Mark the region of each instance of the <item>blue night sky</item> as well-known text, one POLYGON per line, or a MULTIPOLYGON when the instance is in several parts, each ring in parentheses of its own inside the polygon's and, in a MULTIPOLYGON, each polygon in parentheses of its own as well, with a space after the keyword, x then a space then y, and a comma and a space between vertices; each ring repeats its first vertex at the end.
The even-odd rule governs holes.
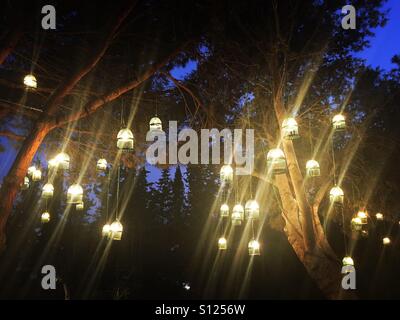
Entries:
MULTIPOLYGON (((365 59, 367 65, 374 67, 378 67, 387 71, 395 66, 391 63, 391 58, 396 54, 400 54, 400 38, 399 34, 400 26, 400 0, 390 0, 385 4, 384 9, 389 9, 388 21, 385 27, 374 30, 375 36, 370 39, 370 47, 359 53, 355 54, 355 56, 365 59)), ((9 169, 16 155, 16 153, 10 142, 7 138, 2 137, 0 140, 0 144, 4 147, 4 151, 0 153, 0 181, 2 181, 4 176, 9 169)), ((173 70, 172 75, 178 79, 183 79, 185 76, 196 68, 196 61, 189 61, 187 65, 183 67, 178 67, 173 70)), ((149 166, 147 166, 150 172, 149 180, 155 182, 160 175, 160 171, 156 168, 149 166)), ((170 171, 173 176, 175 171, 174 169, 170 171)))

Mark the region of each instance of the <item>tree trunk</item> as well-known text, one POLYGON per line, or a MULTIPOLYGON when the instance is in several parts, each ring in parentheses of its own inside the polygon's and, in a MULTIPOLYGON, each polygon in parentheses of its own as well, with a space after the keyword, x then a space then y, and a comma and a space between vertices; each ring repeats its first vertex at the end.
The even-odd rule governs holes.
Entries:
POLYGON ((12 166, 4 180, 3 185, 0 191, 0 200, 1 198, 0 207, 0 254, 4 252, 6 245, 6 227, 7 221, 11 213, 14 201, 21 184, 27 172, 27 170, 32 160, 43 140, 51 129, 51 127, 46 121, 41 123, 38 123, 24 142, 12 166))

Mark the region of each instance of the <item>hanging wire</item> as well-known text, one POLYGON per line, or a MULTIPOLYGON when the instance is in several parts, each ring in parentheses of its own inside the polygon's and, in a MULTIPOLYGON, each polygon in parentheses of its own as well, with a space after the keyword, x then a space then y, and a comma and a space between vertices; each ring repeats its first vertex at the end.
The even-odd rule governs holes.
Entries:
POLYGON ((336 185, 336 166, 335 162, 334 147, 334 135, 332 135, 331 142, 331 150, 332 156, 333 172, 333 180, 335 187, 336 185))
POLYGON ((120 184, 120 164, 118 164, 117 179, 117 185, 116 204, 116 208, 115 217, 116 221, 118 219, 119 205, 119 200, 120 184))

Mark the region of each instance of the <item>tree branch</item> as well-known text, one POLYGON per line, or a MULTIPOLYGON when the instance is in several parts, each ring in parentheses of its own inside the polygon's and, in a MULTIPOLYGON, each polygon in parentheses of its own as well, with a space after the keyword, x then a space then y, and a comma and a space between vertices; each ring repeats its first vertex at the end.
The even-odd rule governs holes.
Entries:
POLYGON ((69 122, 76 121, 89 115, 93 113, 98 109, 103 106, 107 103, 112 101, 116 99, 127 92, 134 89, 138 87, 143 83, 154 75, 158 71, 163 67, 185 47, 187 43, 186 43, 174 51, 166 58, 160 62, 151 66, 141 75, 137 78, 131 81, 126 84, 119 87, 108 93, 89 102, 84 106, 83 110, 79 110, 66 116, 56 117, 54 126, 58 127, 65 124, 69 122))
POLYGON ((132 10, 136 2, 128 1, 117 17, 115 21, 112 22, 110 28, 106 34, 105 38, 101 41, 99 46, 95 49, 92 56, 81 69, 74 73, 68 78, 60 85, 58 87, 49 98, 45 106, 44 110, 46 110, 45 115, 51 115, 53 114, 63 98, 71 91, 80 80, 94 68, 103 56, 110 45, 118 29, 129 14, 132 10))
POLYGON ((6 137, 11 139, 20 141, 25 139, 27 137, 20 135, 16 134, 10 131, 0 131, 0 136, 6 137))

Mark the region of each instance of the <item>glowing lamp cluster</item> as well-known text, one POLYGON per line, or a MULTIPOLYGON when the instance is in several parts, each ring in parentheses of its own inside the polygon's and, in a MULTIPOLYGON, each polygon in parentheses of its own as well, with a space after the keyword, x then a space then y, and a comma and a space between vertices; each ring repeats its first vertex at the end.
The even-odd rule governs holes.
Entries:
POLYGON ((78 204, 82 202, 83 202, 83 191, 82 187, 78 184, 74 184, 70 186, 67 192, 67 203, 72 204, 78 204))
POLYGON ((362 229, 363 223, 362 225, 362 220, 358 217, 354 217, 353 219, 352 217, 351 223, 351 227, 353 231, 361 231, 362 229))
POLYGON ((336 186, 330 190, 330 200, 331 204, 333 204, 342 205, 344 201, 344 193, 342 189, 340 187, 336 186))
POLYGON ((255 241, 254 239, 249 242, 248 247, 249 255, 252 256, 259 256, 260 254, 260 244, 256 239, 255 241))
POLYGON ((50 216, 49 212, 45 211, 47 212, 43 212, 41 215, 41 222, 44 223, 48 223, 50 220, 50 216))
POLYGON ((106 159, 102 158, 97 161, 96 169, 99 171, 105 171, 107 170, 107 166, 108 164, 106 159))
POLYGON ((368 222, 368 214, 364 211, 359 211, 357 214, 357 218, 359 218, 361 222, 362 225, 366 225, 368 222))
POLYGON ((118 219, 117 218, 110 226, 110 236, 112 240, 121 240, 122 238, 123 227, 121 223, 120 223, 118 219))
POLYGON ((220 216, 224 218, 227 217, 229 217, 229 208, 228 204, 225 203, 221 205, 220 210, 220 216))
POLYGON ((308 160, 306 164, 306 170, 307 176, 312 177, 316 177, 320 176, 320 167, 319 163, 315 160, 308 160))
POLYGON ((242 205, 240 204, 236 204, 233 208, 231 218, 232 224, 235 226, 240 226, 242 223, 244 219, 244 209, 242 205))
POLYGON ((35 76, 31 74, 24 76, 23 82, 26 88, 29 89, 36 89, 37 87, 37 80, 35 76))
POLYGON ((257 201, 255 200, 248 200, 245 205, 245 213, 246 219, 258 219, 259 217, 259 205, 257 201))
POLYGON ((218 240, 218 249, 221 250, 226 250, 227 248, 227 241, 225 237, 220 237, 218 240))
POLYGON ((284 119, 284 120, 282 124, 282 134, 283 138, 290 140, 296 139, 300 137, 299 135, 299 131, 297 121, 292 117, 291 117, 284 119))
POLYGON ((223 165, 220 170, 220 179, 222 183, 227 184, 232 182, 233 180, 233 169, 228 163, 227 165, 223 165))
POLYGON ((28 176, 31 177, 32 181, 36 182, 41 180, 42 176, 42 174, 41 170, 36 168, 35 166, 32 166, 28 168, 28 176))
POLYGON ((267 164, 269 171, 273 173, 274 174, 281 174, 286 172, 286 167, 287 169, 286 162, 286 158, 284 153, 281 149, 277 148, 275 148, 270 150, 267 154, 267 164))
POLYGON ((54 191, 54 187, 51 183, 47 183, 43 186, 42 191, 42 197, 45 198, 52 198, 53 196, 54 191))
POLYGON ((124 151, 129 151, 133 150, 134 146, 134 137, 132 131, 128 128, 123 128, 118 132, 117 139, 117 148, 124 151))
POLYGON ((332 119, 332 125, 334 130, 337 131, 344 131, 346 128, 345 117, 341 114, 336 114, 332 119))

